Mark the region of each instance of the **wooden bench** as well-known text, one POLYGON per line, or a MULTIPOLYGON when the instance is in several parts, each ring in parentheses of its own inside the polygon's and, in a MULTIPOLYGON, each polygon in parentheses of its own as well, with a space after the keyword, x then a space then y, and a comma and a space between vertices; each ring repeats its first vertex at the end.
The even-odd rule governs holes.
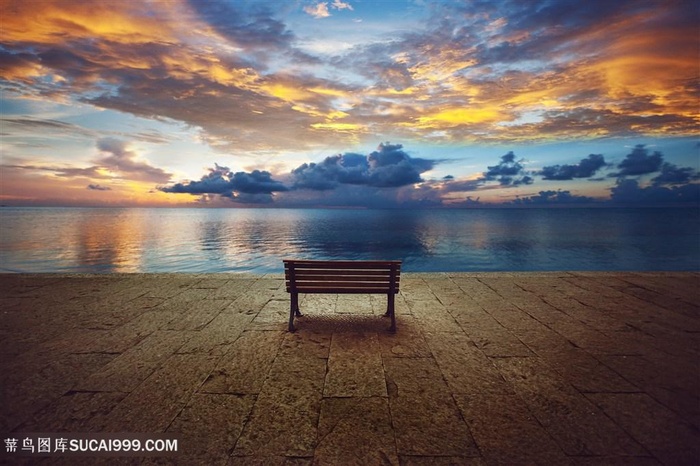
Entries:
POLYGON ((286 289, 291 295, 291 301, 289 323, 289 332, 295 331, 294 324, 294 317, 303 315, 299 312, 298 293, 360 294, 387 294, 387 310, 384 315, 391 318, 390 331, 394 332, 396 328, 394 299, 399 290, 401 261, 329 261, 307 260, 284 260, 286 289))

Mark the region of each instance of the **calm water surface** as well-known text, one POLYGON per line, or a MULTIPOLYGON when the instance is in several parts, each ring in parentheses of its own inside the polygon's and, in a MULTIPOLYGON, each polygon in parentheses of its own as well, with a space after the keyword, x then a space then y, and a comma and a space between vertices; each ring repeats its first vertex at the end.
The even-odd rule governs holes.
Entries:
POLYGON ((543 271, 566 270, 700 270, 700 209, 481 209, 457 210, 215 209, 8 208, 0 208, 0 272, 282 272, 282 258, 337 259, 403 259, 405 271, 543 271))

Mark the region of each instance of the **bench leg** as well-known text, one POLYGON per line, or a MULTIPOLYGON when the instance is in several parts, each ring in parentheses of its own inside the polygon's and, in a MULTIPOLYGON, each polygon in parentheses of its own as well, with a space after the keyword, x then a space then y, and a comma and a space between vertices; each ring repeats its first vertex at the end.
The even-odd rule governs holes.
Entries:
POLYGON ((391 324, 390 329, 389 327, 390 332, 396 332, 395 307, 395 294, 391 293, 387 295, 387 312, 385 315, 391 317, 391 324))
POLYGON ((301 316, 301 313, 299 312, 298 299, 298 293, 291 293, 290 313, 288 330, 291 332, 295 332, 294 322, 293 324, 295 315, 297 316, 301 316))

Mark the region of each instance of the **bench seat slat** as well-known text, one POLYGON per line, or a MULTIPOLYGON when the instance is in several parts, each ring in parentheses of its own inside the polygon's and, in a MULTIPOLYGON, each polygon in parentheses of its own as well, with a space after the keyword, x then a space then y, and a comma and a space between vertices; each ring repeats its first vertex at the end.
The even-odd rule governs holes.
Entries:
MULTIPOLYGON (((337 288, 320 287, 316 288, 297 288, 297 293, 316 294, 333 294, 337 293, 342 294, 381 294, 386 295, 388 292, 387 288, 337 288)), ((398 293, 397 289, 394 294, 398 293)))
POLYGON ((295 270, 308 269, 322 269, 326 268, 331 270, 344 269, 365 269, 369 270, 376 269, 388 269, 392 264, 399 265, 401 261, 298 261, 285 261, 285 269, 289 269, 289 263, 293 263, 295 270))
MULTIPOLYGON (((297 282, 295 287, 297 291, 301 292, 302 289, 307 288, 317 288, 322 287, 332 289, 350 289, 355 288, 359 289, 368 288, 383 289, 388 294, 390 287, 390 283, 362 282, 339 282, 317 281, 308 281, 306 282, 297 282)), ((288 289, 292 289, 292 284, 287 284, 288 289)))
POLYGON ((380 275, 374 276, 354 275, 350 276, 334 274, 296 274, 295 279, 297 283, 305 281, 330 281, 353 282, 361 282, 365 281, 378 282, 389 282, 391 278, 389 275, 380 275))
MULTIPOLYGON (((295 276, 300 277, 310 275, 326 275, 331 276, 335 275, 352 276, 373 276, 390 277, 391 273, 390 270, 371 269, 372 270, 350 269, 295 269, 295 276)), ((396 275, 399 275, 398 271, 396 275)))

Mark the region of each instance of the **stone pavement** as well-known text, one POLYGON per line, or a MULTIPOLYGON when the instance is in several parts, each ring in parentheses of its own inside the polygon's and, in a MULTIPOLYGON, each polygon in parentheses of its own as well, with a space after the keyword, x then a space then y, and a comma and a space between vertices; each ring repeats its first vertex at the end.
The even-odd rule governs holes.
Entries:
POLYGON ((623 465, 700 464, 700 273, 561 273, 468 273, 404 274, 397 302, 398 333, 388 334, 384 296, 303 295, 297 333, 286 333, 289 300, 281 275, 183 274, 89 275, 0 275, 2 411, 0 429, 4 436, 33 432, 79 432, 168 433, 179 437, 179 454, 167 457, 76 458, 0 457, 2 461, 29 464, 296 464, 515 465, 520 464, 623 465))

